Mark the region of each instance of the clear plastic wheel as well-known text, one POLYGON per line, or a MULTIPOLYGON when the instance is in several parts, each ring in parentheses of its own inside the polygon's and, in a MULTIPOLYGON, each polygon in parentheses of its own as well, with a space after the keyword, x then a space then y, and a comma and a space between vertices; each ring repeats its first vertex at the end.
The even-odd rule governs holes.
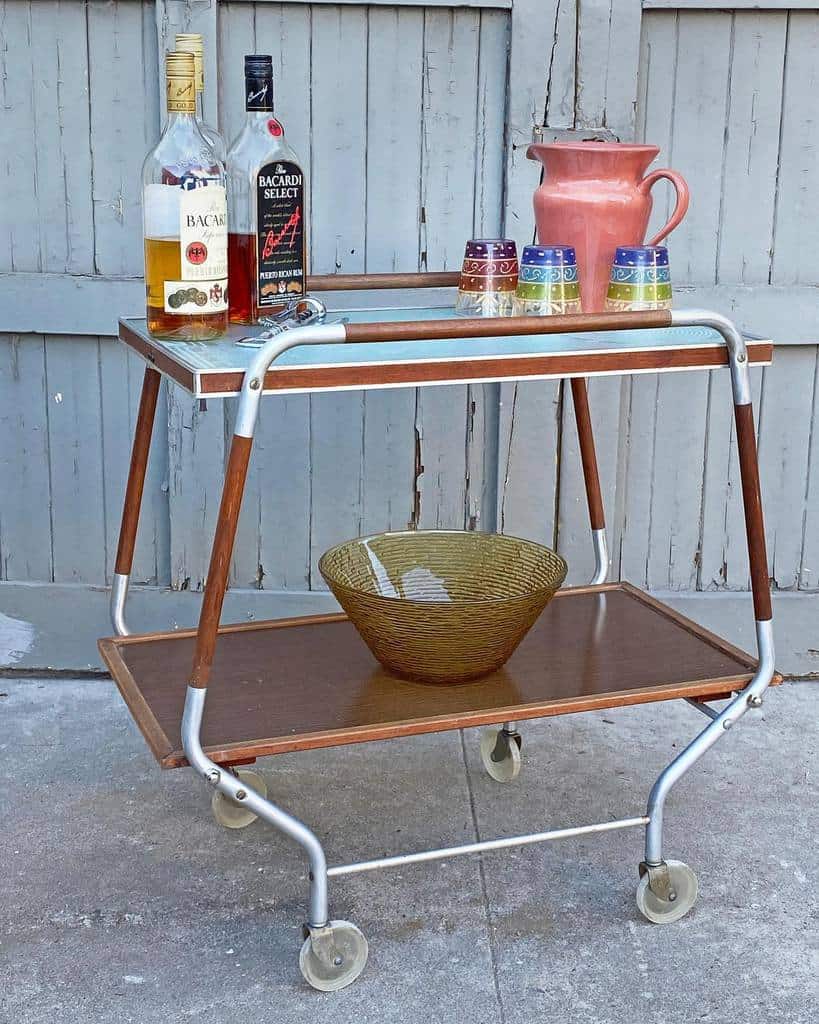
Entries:
MULTIPOLYGON (((240 829, 248 826, 257 819, 257 815, 246 807, 217 790, 212 797, 212 810, 215 820, 224 827, 232 829, 240 829)), ((248 769, 238 769, 235 774, 239 781, 265 798, 267 794, 267 786, 263 776, 256 772, 248 769)))
POLYGON ((651 889, 648 871, 641 877, 636 894, 637 907, 646 919, 657 924, 663 924, 675 922, 685 916, 695 903, 698 892, 698 882, 695 874, 689 866, 680 861, 668 860, 666 864, 669 872, 669 890, 667 899, 660 896, 651 889))
POLYGON ((480 750, 482 762, 487 773, 496 781, 502 783, 509 783, 519 775, 521 764, 521 737, 516 733, 511 733, 502 729, 484 731, 480 740, 480 750))
POLYGON ((368 943, 362 932, 352 923, 345 921, 331 921, 326 928, 310 930, 300 950, 299 964, 303 977, 312 987, 321 991, 335 991, 347 986, 357 979, 365 967, 368 956, 368 943))

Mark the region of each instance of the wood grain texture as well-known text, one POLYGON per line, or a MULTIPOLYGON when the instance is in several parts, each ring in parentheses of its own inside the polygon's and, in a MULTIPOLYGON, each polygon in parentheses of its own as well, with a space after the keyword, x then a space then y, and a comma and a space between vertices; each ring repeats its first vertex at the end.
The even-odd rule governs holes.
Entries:
POLYGON ((573 404, 589 512, 591 530, 605 529, 605 516, 602 498, 593 431, 590 413, 586 381, 582 378, 571 378, 571 387, 573 404))
POLYGON ((146 366, 134 437, 114 572, 129 575, 131 571, 147 466, 161 378, 156 370, 146 366))
POLYGON ((755 615, 757 621, 771 620, 772 612, 766 546, 752 406, 748 405, 735 406, 735 417, 746 527, 755 615))
POLYGON ((252 445, 252 438, 233 435, 227 466, 200 616, 192 667, 189 678, 191 686, 198 688, 207 687, 215 649, 220 617, 229 576, 231 559, 252 445))
MULTIPOLYGON (((220 631, 203 724, 203 742, 211 758, 226 764, 238 758, 365 741, 690 696, 703 698, 740 688, 752 676, 754 659, 630 587, 616 585, 560 591, 502 671, 472 683, 444 686, 410 683, 391 676, 377 664, 344 615, 225 627, 220 631)), ((185 764, 178 733, 185 691, 185 672, 196 637, 189 631, 100 641, 100 649, 148 742, 165 768, 185 764)))

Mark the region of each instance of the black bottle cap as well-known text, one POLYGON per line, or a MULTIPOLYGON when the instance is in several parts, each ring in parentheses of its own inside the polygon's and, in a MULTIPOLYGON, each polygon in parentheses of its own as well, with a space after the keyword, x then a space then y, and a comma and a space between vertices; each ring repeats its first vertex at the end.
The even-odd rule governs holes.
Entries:
POLYGON ((245 55, 244 60, 245 71, 246 75, 262 76, 269 73, 272 74, 272 55, 252 54, 254 55, 245 55))
POLYGON ((246 111, 265 111, 269 112, 273 110, 273 88, 272 57, 268 55, 245 55, 244 60, 246 91, 246 111))

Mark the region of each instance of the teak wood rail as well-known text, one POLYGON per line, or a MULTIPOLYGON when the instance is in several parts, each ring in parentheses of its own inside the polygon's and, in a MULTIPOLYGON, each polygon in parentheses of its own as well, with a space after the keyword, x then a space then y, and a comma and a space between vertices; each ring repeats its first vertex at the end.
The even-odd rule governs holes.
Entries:
MULTIPOLYGON (((748 709, 761 706, 763 694, 775 676, 770 595, 747 350, 743 337, 729 320, 709 311, 685 310, 537 318, 451 319, 317 325, 290 330, 268 341, 255 353, 244 375, 186 694, 180 737, 187 761, 227 800, 274 825, 301 845, 310 864, 310 908, 301 964, 306 978, 316 987, 337 988, 355 979, 366 961, 366 941, 352 924, 329 920, 328 878, 359 871, 620 828, 646 826, 645 851, 638 897, 639 908, 649 919, 661 922, 676 920, 690 908, 696 896, 696 877, 683 863, 664 859, 662 844, 663 813, 669 790, 748 709), (733 395, 754 606, 758 657, 755 670, 739 693, 721 711, 703 707, 710 721, 701 733, 670 762, 652 787, 644 816, 405 855, 328 868, 321 843, 309 828, 208 757, 202 743, 202 721, 259 405, 269 367, 284 352, 296 346, 356 342, 385 343, 449 339, 661 329, 673 326, 710 328, 720 333, 727 350, 733 395)), ((112 618, 117 634, 127 635, 124 610, 159 380, 156 368, 146 370, 128 481, 112 595, 112 618)), ((570 378, 597 565, 590 590, 604 592, 608 568, 603 507, 585 378, 561 372, 570 378)), ((312 289, 441 287, 457 284, 457 274, 396 275, 310 278, 312 289)), ((520 742, 514 723, 509 720, 484 753, 484 765, 513 764, 520 742)), ((710 689, 711 697, 724 696, 724 687, 710 689)), ((251 751, 245 750, 235 764, 246 762, 251 751)), ((456 729, 458 718, 451 718, 448 727, 456 729)))

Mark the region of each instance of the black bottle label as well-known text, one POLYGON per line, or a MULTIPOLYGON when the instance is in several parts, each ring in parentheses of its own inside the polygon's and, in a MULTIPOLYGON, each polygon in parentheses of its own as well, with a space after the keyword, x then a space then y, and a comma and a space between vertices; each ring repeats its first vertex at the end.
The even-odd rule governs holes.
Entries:
POLYGON ((306 285, 304 218, 304 178, 301 168, 295 163, 277 160, 263 166, 258 173, 257 184, 258 306, 262 308, 280 306, 289 299, 294 299, 304 294, 306 285))

